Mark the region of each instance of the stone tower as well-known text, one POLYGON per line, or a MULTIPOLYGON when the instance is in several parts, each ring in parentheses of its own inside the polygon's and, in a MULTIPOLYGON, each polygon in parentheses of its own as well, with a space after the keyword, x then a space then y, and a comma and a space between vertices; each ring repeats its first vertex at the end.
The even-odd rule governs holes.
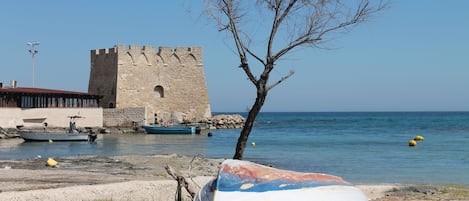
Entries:
POLYGON ((157 52, 155 47, 131 45, 127 47, 123 45, 118 45, 113 48, 91 50, 91 68, 88 93, 103 95, 101 103, 103 108, 132 108, 145 107, 146 113, 146 123, 154 123, 154 119, 169 121, 169 118, 176 119, 186 118, 188 120, 195 121, 205 118, 211 117, 211 113, 203 66, 203 56, 202 47, 178 47, 174 49, 161 46, 157 52))

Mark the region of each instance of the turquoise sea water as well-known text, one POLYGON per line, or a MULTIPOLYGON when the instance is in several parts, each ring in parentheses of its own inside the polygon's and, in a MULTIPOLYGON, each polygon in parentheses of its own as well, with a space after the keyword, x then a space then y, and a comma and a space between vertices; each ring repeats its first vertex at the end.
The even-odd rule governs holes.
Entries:
MULTIPOLYGON (((318 172, 336 175, 354 183, 444 183, 469 184, 469 112, 362 112, 344 113, 261 113, 256 122, 256 126, 251 134, 245 154, 245 159, 264 164, 271 164, 279 168, 308 172, 318 172), (419 141, 416 147, 409 147, 407 142, 419 134, 425 137, 425 141, 419 141), (257 146, 251 146, 251 142, 255 142, 257 146)), ((148 155, 177 153, 191 156, 197 154, 213 158, 232 158, 240 129, 229 129, 227 130, 212 130, 213 136, 208 138, 206 134, 198 135, 181 135, 177 136, 157 135, 101 135, 95 144, 89 144, 85 142, 29 143, 20 142, 16 144, 7 143, 0 139, 0 159, 13 159, 38 157, 54 157, 84 155, 100 155, 104 156, 121 155, 148 155)))

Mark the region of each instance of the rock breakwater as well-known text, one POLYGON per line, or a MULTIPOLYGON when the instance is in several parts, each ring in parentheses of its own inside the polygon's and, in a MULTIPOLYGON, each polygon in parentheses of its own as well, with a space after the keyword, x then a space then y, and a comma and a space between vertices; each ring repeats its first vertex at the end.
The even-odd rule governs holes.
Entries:
POLYGON ((221 115, 216 115, 212 116, 212 118, 204 120, 200 123, 206 124, 207 128, 210 129, 225 129, 242 128, 244 125, 245 121, 244 117, 238 114, 219 114, 221 115))

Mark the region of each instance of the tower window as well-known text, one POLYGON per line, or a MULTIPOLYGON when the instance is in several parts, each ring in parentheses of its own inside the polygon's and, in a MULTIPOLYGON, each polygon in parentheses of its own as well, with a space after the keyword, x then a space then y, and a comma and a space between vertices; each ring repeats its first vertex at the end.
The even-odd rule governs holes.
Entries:
POLYGON ((155 91, 157 97, 162 98, 164 98, 164 90, 162 86, 158 85, 154 88, 154 92, 155 91))

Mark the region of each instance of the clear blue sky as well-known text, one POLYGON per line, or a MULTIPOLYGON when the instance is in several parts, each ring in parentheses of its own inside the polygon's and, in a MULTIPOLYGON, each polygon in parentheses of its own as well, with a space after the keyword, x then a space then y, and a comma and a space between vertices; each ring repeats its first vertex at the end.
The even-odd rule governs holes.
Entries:
MULTIPOLYGON (((394 0, 389 9, 344 35, 337 37, 328 44, 331 50, 303 49, 290 56, 279 65, 272 75, 277 78, 285 74, 292 68, 296 71, 295 75, 271 91, 263 111, 469 111, 469 1, 463 0, 440 1, 436 0, 394 0)), ((255 98, 254 88, 239 67, 238 59, 232 51, 232 41, 223 33, 219 33, 214 25, 199 14, 204 1, 179 0, 175 1, 97 1, 93 0, 67 1, 58 0, 36 1, 17 0, 0 2, 0 69, 0 82, 8 83, 13 79, 18 81, 20 87, 30 87, 32 83, 31 68, 31 59, 26 42, 40 41, 35 64, 35 87, 87 92, 90 67, 90 49, 112 48, 115 44, 165 46, 202 46, 204 50, 204 66, 212 112, 245 111, 255 98)))

